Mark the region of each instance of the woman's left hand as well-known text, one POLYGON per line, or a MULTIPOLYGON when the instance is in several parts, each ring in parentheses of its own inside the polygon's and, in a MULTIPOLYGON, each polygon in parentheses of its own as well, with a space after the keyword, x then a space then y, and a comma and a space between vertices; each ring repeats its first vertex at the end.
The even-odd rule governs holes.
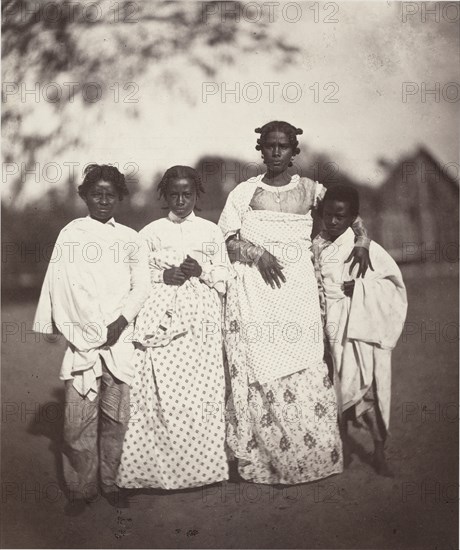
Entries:
POLYGON ((188 277, 198 277, 202 274, 202 269, 199 263, 194 259, 188 255, 185 259, 180 266, 181 271, 188 277))
POLYGON ((359 268, 358 270, 357 277, 364 277, 369 267, 373 272, 374 270, 370 258, 369 254, 369 250, 365 247, 360 246, 358 247, 355 246, 349 256, 345 262, 347 263, 353 259, 352 263, 349 270, 350 276, 355 266, 355 265, 359 264, 359 268))

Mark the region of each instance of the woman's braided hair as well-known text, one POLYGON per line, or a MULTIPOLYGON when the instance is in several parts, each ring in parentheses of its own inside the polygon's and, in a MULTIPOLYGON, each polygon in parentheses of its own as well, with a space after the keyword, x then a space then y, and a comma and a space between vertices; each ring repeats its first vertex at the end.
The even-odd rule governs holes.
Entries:
POLYGON ((260 128, 256 128, 255 132, 262 135, 257 141, 256 150, 260 151, 267 137, 270 132, 282 132, 287 136, 294 155, 300 154, 299 144, 297 136, 303 134, 303 130, 300 128, 296 128, 290 124, 284 121, 271 121, 260 128))
POLYGON ((202 183, 201 179, 196 170, 188 166, 177 165, 168 169, 164 174, 159 184, 158 185, 158 189, 160 198, 165 197, 168 184, 173 179, 180 179, 185 178, 190 180, 194 183, 196 194, 198 199, 201 194, 205 192, 202 183))

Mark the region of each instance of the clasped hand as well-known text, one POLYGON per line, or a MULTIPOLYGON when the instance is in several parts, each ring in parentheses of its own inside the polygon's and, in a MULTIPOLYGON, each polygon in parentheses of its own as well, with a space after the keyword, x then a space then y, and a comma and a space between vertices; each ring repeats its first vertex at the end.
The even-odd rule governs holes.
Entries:
POLYGON ((187 255, 186 259, 177 267, 175 266, 171 268, 167 269, 163 272, 163 279, 165 284, 172 285, 181 286, 184 282, 192 277, 198 277, 202 274, 202 269, 199 263, 194 259, 188 255, 187 255))

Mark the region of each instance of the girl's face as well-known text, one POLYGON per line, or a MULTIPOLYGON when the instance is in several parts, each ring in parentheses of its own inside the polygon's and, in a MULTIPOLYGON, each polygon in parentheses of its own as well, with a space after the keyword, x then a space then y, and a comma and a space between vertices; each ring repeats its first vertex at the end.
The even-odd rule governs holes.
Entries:
POLYGON ((105 223, 111 219, 117 206, 120 201, 119 194, 116 187, 113 183, 101 180, 92 184, 83 199, 87 205, 90 217, 102 223, 105 223))
POLYGON ((165 196, 169 209, 177 216, 181 218, 187 217, 194 209, 196 201, 196 191, 194 182, 187 178, 174 178, 169 181, 166 189, 165 196))
POLYGON ((288 136, 283 132, 274 131, 269 132, 261 147, 264 162, 266 165, 269 172, 274 175, 280 174, 288 169, 293 154, 293 150, 290 144, 288 136))

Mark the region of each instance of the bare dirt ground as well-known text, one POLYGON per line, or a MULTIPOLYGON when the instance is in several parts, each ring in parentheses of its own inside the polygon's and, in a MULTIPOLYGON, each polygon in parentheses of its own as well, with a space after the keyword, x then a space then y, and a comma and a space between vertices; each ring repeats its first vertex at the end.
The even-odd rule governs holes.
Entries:
POLYGON ((405 333, 393 355, 393 399, 391 435, 387 453, 396 478, 389 479, 376 476, 369 463, 370 442, 367 432, 353 430, 356 454, 350 468, 340 475, 310 484, 281 488, 230 482, 195 490, 168 492, 153 491, 134 495, 128 510, 113 509, 104 499, 98 499, 80 516, 71 519, 64 514, 65 498, 62 492, 59 463, 59 448, 62 426, 62 389, 58 374, 63 351, 63 342, 50 343, 30 332, 35 306, 33 302, 5 304, 3 310, 2 415, 2 523, 1 546, 11 548, 389 548, 446 550, 458 548, 458 282, 453 276, 423 276, 422 270, 406 278, 410 304, 405 333))

